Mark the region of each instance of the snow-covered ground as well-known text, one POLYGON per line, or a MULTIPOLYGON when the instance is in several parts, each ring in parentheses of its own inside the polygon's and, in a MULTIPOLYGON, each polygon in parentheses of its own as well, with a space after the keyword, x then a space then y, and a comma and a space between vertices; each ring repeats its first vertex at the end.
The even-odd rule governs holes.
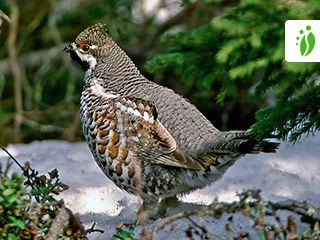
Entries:
MULTIPOLYGON (((7 149, 21 162, 29 161, 32 167, 37 169, 40 173, 45 173, 55 168, 58 169, 62 181, 71 187, 61 196, 65 201, 68 207, 79 214, 85 226, 90 226, 93 222, 97 223, 96 227, 105 230, 105 234, 96 233, 89 235, 90 239, 110 239, 115 230, 115 224, 122 222, 131 222, 136 216, 136 212, 140 203, 139 199, 120 190, 103 174, 94 161, 85 143, 71 143, 64 141, 47 140, 47 141, 36 141, 29 144, 21 144, 9 145, 7 149)), ((222 201, 231 201, 236 199, 236 193, 240 192, 245 189, 261 189, 264 199, 276 201, 288 199, 305 201, 320 207, 320 132, 312 136, 304 137, 294 145, 286 142, 282 143, 277 153, 273 154, 267 154, 247 155, 236 162, 219 181, 203 189, 194 192, 182 198, 184 202, 196 204, 209 204, 216 198, 222 201)), ((6 154, 0 151, 0 162, 7 158, 6 154)), ((168 239, 164 232, 158 239, 168 239)))

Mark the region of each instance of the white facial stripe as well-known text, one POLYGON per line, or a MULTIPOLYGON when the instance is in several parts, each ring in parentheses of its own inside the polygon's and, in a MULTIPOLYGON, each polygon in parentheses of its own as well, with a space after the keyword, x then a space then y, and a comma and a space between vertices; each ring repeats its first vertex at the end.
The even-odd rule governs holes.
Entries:
POLYGON ((83 52, 80 48, 80 52, 79 50, 76 50, 77 55, 78 55, 81 60, 88 63, 89 64, 89 68, 85 73, 85 79, 89 77, 94 69, 95 69, 95 67, 97 63, 96 58, 89 54, 85 54, 81 52, 83 52))
POLYGON ((77 50, 76 49, 77 54, 80 58, 83 61, 87 62, 89 64, 89 68, 92 70, 94 69, 97 63, 96 58, 95 59, 92 55, 88 54, 84 54, 81 52, 77 50))

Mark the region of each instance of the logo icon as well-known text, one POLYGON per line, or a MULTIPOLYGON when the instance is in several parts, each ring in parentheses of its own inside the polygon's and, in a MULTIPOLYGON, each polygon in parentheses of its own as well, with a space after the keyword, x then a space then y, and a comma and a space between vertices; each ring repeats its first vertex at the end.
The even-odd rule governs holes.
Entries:
POLYGON ((286 61, 291 62, 320 62, 320 20, 288 20, 285 24, 285 57, 286 61))
POLYGON ((314 48, 315 44, 315 38, 314 34, 309 30, 311 30, 311 26, 309 25, 306 26, 306 31, 310 31, 309 33, 302 30, 299 31, 300 35, 302 35, 302 38, 299 36, 295 38, 300 42, 295 45, 300 45, 300 50, 301 56, 307 56, 311 53, 314 48))

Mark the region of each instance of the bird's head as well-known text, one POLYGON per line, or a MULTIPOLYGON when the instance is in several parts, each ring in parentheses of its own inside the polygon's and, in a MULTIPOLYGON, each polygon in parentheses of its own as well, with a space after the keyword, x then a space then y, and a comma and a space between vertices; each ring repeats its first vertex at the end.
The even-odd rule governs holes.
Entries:
POLYGON ((69 52, 72 59, 81 65, 81 66, 85 71, 89 70, 93 71, 98 61, 110 54, 111 49, 114 44, 113 40, 110 38, 106 32, 105 25, 99 23, 89 27, 81 32, 72 43, 65 47, 64 51, 69 52))

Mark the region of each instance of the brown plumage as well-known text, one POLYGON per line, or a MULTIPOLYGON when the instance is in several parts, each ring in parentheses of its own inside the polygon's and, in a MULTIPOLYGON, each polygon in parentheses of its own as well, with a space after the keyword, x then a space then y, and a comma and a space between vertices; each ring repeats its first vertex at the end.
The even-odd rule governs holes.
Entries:
POLYGON ((246 153, 274 152, 279 144, 266 141, 259 143, 250 131, 236 131, 222 132, 217 129, 189 102, 171 90, 149 81, 143 77, 129 58, 105 32, 104 25, 96 24, 83 31, 66 49, 74 60, 80 64, 85 71, 85 84, 81 99, 81 118, 85 137, 96 161, 105 174, 119 187, 127 192, 141 195, 148 215, 153 215, 157 216, 162 207, 160 203, 181 194, 203 187, 221 177, 227 168, 231 166, 237 158, 246 153))

